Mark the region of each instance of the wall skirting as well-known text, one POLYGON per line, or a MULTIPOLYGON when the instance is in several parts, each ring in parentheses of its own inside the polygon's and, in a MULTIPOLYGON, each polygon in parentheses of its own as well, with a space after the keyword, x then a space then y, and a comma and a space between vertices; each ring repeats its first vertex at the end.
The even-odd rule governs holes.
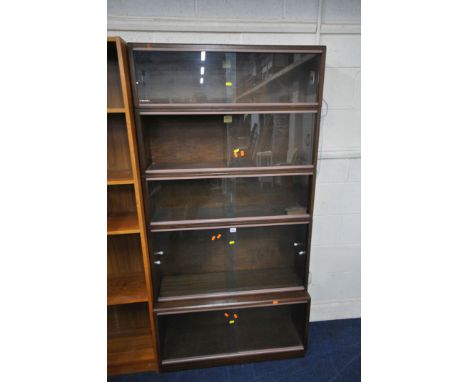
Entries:
MULTIPOLYGON (((308 21, 269 20, 241 19, 221 19, 195 17, 191 18, 153 17, 127 16, 108 15, 107 20, 108 22, 107 29, 111 31, 129 31, 152 32, 189 32, 208 33, 212 32, 227 33, 281 33, 308 34, 317 32, 317 23, 308 21)), ((361 26, 357 23, 321 23, 320 34, 361 34, 361 26)))

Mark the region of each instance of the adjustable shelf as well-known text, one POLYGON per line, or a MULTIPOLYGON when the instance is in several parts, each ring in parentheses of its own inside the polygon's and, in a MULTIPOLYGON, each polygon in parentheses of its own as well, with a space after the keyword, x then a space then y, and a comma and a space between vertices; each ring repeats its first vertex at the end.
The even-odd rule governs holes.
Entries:
POLYGON ((109 37, 107 44, 107 215, 107 257, 108 263, 107 272, 108 286, 107 291, 108 319, 108 374, 117 374, 158 369, 153 311, 153 301, 144 214, 142 206, 142 195, 132 108, 128 74, 127 59, 124 42, 119 38, 109 37))
POLYGON ((139 272, 116 276, 112 276, 108 278, 108 292, 107 303, 108 305, 127 304, 139 302, 148 302, 148 297, 144 273, 139 272))
POLYGON ((107 223, 107 230, 109 235, 136 233, 140 233, 140 226, 138 216, 138 212, 136 209, 135 189, 134 185, 113 185, 108 186, 107 201, 107 210, 108 214, 107 223))
POLYGON ((107 231, 108 235, 116 235, 136 233, 140 232, 138 217, 136 212, 127 212, 125 213, 109 214, 107 218, 107 231))
POLYGON ((121 107, 108 107, 107 109, 107 113, 110 114, 124 114, 125 112, 125 108, 121 107))
POLYGON ((133 184, 134 182, 133 176, 131 170, 123 169, 119 169, 121 170, 108 170, 107 175, 107 185, 122 185, 133 184))
POLYGON ((250 361, 302 356, 306 351, 310 298, 308 294, 309 258, 325 57, 325 47, 272 47, 216 45, 142 44, 128 44, 135 112, 147 229, 149 237, 155 324, 157 332, 158 364, 163 371, 250 361))

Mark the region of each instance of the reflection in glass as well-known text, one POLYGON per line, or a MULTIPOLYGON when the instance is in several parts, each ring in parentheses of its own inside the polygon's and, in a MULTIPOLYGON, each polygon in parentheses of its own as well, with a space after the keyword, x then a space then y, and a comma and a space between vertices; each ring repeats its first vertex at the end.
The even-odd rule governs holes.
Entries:
POLYGON ((237 167, 257 167, 299 165, 311 165, 315 114, 311 113, 284 113, 280 114, 244 114, 222 115, 181 115, 177 116, 155 115, 141 115, 141 121, 143 130, 147 162, 144 168, 149 170, 168 169, 212 168, 237 167))
POLYGON ((188 296, 217 293, 215 294, 245 293, 250 291, 272 289, 303 290, 307 243, 307 225, 280 226, 237 228, 227 228, 158 232, 150 234, 154 268, 156 275, 154 281, 159 300, 166 300, 188 296))
POLYGON ((311 53, 247 53, 172 51, 158 51, 137 50, 133 51, 135 67, 135 80, 139 104, 155 103, 160 104, 225 103, 309 103, 317 101, 317 92, 319 61, 319 55, 311 53))
POLYGON ((227 309, 211 311, 163 315, 158 316, 158 325, 160 329, 161 359, 163 364, 170 360, 184 359, 215 355, 240 354, 257 350, 265 351, 267 349, 282 351, 289 349, 294 350, 304 349, 304 323, 306 319, 307 307, 305 303, 255 308, 235 309, 227 309))
POLYGON ((307 214, 308 208, 307 194, 310 176, 264 176, 260 177, 252 177, 181 180, 170 181, 166 180, 149 182, 150 213, 154 222, 180 220, 246 217, 288 215, 300 215, 307 214))

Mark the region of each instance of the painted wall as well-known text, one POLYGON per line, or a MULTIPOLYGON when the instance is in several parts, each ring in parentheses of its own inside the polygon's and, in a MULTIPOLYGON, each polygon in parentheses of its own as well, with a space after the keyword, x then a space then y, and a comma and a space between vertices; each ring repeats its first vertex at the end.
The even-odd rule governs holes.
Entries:
POLYGON ((311 273, 309 289, 312 300, 310 321, 360 317, 360 101, 360 32, 360 0, 323 0, 321 8, 318 0, 131 0, 108 0, 108 35, 120 35, 128 42, 258 44, 310 45, 323 43, 328 49, 324 96, 328 108, 324 104, 319 161, 310 268, 311 273))

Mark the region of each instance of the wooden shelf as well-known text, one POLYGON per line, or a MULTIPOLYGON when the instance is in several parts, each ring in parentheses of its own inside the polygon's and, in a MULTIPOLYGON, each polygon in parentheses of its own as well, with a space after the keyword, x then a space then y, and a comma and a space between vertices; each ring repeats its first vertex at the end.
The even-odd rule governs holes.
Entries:
POLYGON ((241 227, 252 227, 276 225, 309 224, 310 222, 310 214, 300 214, 296 215, 289 215, 267 216, 241 218, 207 219, 187 220, 152 222, 150 224, 150 228, 151 232, 165 231, 178 230, 190 228, 218 228, 241 227))
POLYGON ((121 113, 125 113, 125 108, 121 107, 113 107, 109 108, 108 106, 107 111, 107 113, 110 114, 121 113))
POLYGON ((141 302, 147 302, 148 298, 144 275, 143 273, 129 273, 131 274, 108 277, 107 302, 108 305, 126 304, 141 302))
POLYGON ((133 176, 131 170, 108 170, 107 175, 107 185, 118 185, 133 184, 134 182, 133 176))
POLYGON ((302 291, 280 292, 272 292, 253 295, 221 296, 198 298, 187 300, 180 300, 156 302, 155 307, 155 312, 159 315, 171 314, 189 312, 214 310, 219 309, 232 309, 246 307, 257 307, 298 303, 307 303, 310 299, 307 291, 303 290, 302 291))
POLYGON ((195 179, 199 178, 203 179, 216 178, 228 178, 246 177, 269 176, 296 175, 307 175, 312 176, 314 173, 314 167, 310 165, 301 165, 297 166, 282 166, 260 167, 237 167, 201 168, 193 169, 189 168, 165 170, 166 169, 156 169, 152 168, 145 171, 144 176, 147 180, 174 180, 195 179))
POLYGON ((115 235, 136 233, 140 233, 140 231, 137 213, 133 211, 132 213, 128 213, 114 214, 108 215, 107 222, 107 235, 115 235))
POLYGON ((223 296, 262 293, 260 292, 279 290, 304 290, 303 282, 293 269, 262 269, 256 270, 229 272, 216 272, 196 274, 185 274, 174 276, 166 276, 162 278, 159 296, 159 301, 166 301, 202 297, 203 295, 210 296, 216 295, 223 296))
POLYGON ((156 368, 156 364, 154 352, 152 344, 152 338, 150 333, 141 331, 137 331, 129 335, 108 338, 107 342, 108 356, 107 355, 108 371, 108 375, 116 374, 137 372, 146 371, 154 371, 156 368))
POLYGON ((276 80, 298 68, 312 59, 316 55, 312 54, 308 54, 296 62, 289 65, 257 85, 249 90, 240 95, 236 99, 236 101, 254 93, 260 89, 271 83, 276 80))

